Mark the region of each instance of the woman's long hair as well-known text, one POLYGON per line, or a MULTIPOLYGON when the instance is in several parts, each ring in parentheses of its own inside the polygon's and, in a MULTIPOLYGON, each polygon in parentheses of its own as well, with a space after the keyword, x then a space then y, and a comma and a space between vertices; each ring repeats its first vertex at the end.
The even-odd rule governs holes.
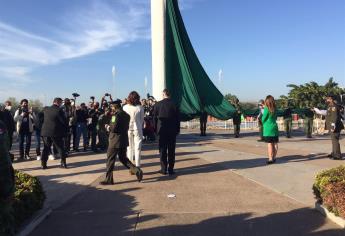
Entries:
POLYGON ((140 101, 140 97, 138 93, 135 91, 131 91, 133 92, 130 92, 127 99, 129 104, 134 105, 132 106, 141 105, 140 101))
POLYGON ((269 95, 268 95, 265 100, 265 104, 267 107, 271 115, 272 114, 276 112, 276 106, 275 101, 273 96, 269 95))

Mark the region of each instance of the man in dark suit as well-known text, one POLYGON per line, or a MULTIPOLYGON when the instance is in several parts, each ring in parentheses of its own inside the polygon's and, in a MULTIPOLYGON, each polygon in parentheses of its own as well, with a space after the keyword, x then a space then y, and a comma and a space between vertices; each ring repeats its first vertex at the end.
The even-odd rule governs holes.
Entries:
POLYGON ((161 169, 161 174, 166 175, 168 170, 169 176, 174 174, 175 155, 176 137, 180 131, 180 122, 179 111, 177 107, 171 98, 168 90, 164 88, 163 93, 163 100, 162 100, 155 104, 153 113, 155 125, 156 132, 159 137, 159 146, 161 169))
POLYGON ((106 175, 105 180, 100 182, 101 185, 110 185, 114 184, 113 175, 113 171, 117 154, 121 163, 128 169, 130 169, 131 173, 135 174, 139 182, 143 179, 143 173, 141 169, 137 167, 128 159, 126 154, 127 150, 127 146, 129 145, 128 138, 128 131, 129 127, 130 117, 127 113, 122 110, 121 105, 121 100, 115 100, 111 105, 112 116, 110 124, 105 126, 109 134, 109 144, 107 152, 106 175))
POLYGON ((49 107, 45 107, 43 111, 43 122, 42 126, 41 135, 43 138, 44 146, 41 161, 42 168, 45 169, 47 168, 47 164, 48 156, 50 152, 52 144, 55 146, 61 159, 61 168, 67 168, 66 159, 66 153, 64 149, 64 144, 63 139, 66 135, 68 127, 68 123, 64 113, 62 109, 60 108, 62 104, 62 98, 54 98, 53 105, 49 107))

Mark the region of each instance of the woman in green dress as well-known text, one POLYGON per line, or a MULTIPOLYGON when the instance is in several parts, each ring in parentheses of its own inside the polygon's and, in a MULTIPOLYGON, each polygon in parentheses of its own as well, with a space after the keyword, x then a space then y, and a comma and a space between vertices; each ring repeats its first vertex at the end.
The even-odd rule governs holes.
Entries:
POLYGON ((263 132, 263 137, 265 141, 268 145, 268 159, 267 164, 272 164, 276 161, 276 157, 278 149, 279 135, 278 127, 276 121, 277 118, 276 107, 275 101, 273 96, 269 95, 268 95, 265 100, 265 104, 264 111, 262 116, 263 132))

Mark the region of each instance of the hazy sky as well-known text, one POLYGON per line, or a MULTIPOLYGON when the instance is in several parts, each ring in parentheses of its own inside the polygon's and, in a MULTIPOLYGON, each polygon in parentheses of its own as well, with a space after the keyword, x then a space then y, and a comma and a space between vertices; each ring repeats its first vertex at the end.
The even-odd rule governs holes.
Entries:
MULTIPOLYGON (((123 98, 133 89, 144 95, 144 77, 148 77, 148 90, 151 91, 150 0, 61 0, 57 1, 35 0, 2 0, 0 10, 0 102, 12 95, 20 99, 26 97, 50 101, 54 96, 70 97, 73 92, 81 93, 84 102, 91 95, 99 97, 106 92, 112 92, 112 65, 116 66, 116 95, 123 98)), ((345 88, 345 1, 341 0, 194 0, 181 0, 181 6, 185 24, 192 42, 201 62, 211 78, 224 94, 229 92, 238 96, 240 100, 255 101, 268 94, 276 96, 287 93, 286 84, 293 83, 299 84, 314 81, 323 84, 331 77, 345 88), (223 77, 219 85, 218 73, 221 68, 223 72, 223 77)))

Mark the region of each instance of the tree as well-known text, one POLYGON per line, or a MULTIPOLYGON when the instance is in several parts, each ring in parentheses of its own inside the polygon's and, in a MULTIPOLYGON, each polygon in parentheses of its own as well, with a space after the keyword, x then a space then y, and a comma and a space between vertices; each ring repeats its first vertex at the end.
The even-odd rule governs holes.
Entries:
POLYGON ((233 94, 229 93, 225 95, 224 98, 231 103, 234 103, 235 100, 239 98, 235 95, 231 95, 233 94))
POLYGON ((327 94, 332 94, 337 95, 340 102, 341 95, 345 93, 345 89, 339 87, 338 84, 334 80, 332 76, 326 83, 325 85, 320 85, 313 81, 301 85, 289 84, 288 83, 287 87, 291 88, 287 96, 281 96, 278 102, 280 108, 285 107, 291 100, 291 104, 296 108, 317 107, 321 108, 325 108, 326 106, 324 99, 327 94))

